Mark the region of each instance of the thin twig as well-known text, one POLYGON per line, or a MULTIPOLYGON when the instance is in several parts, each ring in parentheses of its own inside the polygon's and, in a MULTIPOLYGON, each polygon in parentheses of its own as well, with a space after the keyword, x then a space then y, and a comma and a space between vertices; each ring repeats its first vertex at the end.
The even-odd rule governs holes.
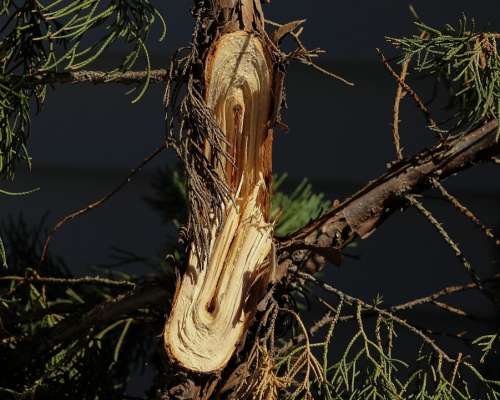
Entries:
POLYGON ((332 339, 333 333, 339 320, 341 313, 343 305, 343 298, 340 298, 340 301, 338 305, 337 304, 337 309, 334 316, 332 321, 331 322, 325 338, 324 344, 323 359, 323 368, 326 372, 327 371, 328 365, 328 346, 329 346, 332 339))
POLYGON ((453 386, 457 374, 458 368, 461 362, 462 358, 462 354, 463 353, 459 352, 455 361, 452 376, 450 383, 451 386, 453 386))
MULTIPOLYGON (((392 130, 393 142, 395 146, 398 161, 403 159, 403 154, 400 142, 399 124, 400 122, 399 116, 400 110, 400 104, 402 99, 406 93, 404 90, 402 85, 398 83, 397 89, 394 102, 393 111, 393 117, 392 130)), ((403 63, 400 76, 399 77, 399 82, 405 82, 408 70, 410 58, 403 63)))
MULTIPOLYGON (((389 309, 393 312, 395 312, 412 309, 414 307, 426 304, 431 303, 442 297, 453 294, 458 293, 469 290, 478 288, 477 283, 471 282, 464 285, 459 285, 449 286, 442 289, 430 295, 412 300, 392 307, 389 309)), ((491 282, 500 279, 500 272, 489 279, 486 279, 482 282, 491 282)))
POLYGON ((454 359, 452 358, 443 350, 429 337, 420 330, 409 324, 409 323, 390 312, 377 306, 369 304, 358 298, 351 296, 328 284, 319 280, 315 277, 309 274, 302 272, 296 272, 299 276, 310 281, 325 290, 332 293, 350 303, 357 304, 367 309, 375 312, 386 317, 391 320, 404 327, 414 334, 418 336, 426 343, 433 348, 435 352, 448 362, 454 362, 454 359))
POLYGON ((403 88, 412 98, 421 112, 422 112, 426 119, 429 127, 438 137, 438 139, 443 140, 443 135, 436 122, 432 118, 429 110, 420 97, 394 70, 389 63, 383 54, 380 49, 376 49, 378 53, 381 58, 383 64, 386 69, 403 88))
POLYGON ((463 214, 478 227, 479 227, 484 234, 489 238, 498 246, 500 246, 500 240, 496 238, 493 233, 492 229, 486 226, 479 220, 477 216, 458 200, 455 196, 451 195, 441 183, 436 179, 432 177, 431 181, 433 185, 442 195, 446 200, 452 204, 454 208, 455 208, 463 214))
POLYGON ((326 377, 322 374, 321 365, 310 350, 311 346, 308 335, 308 332, 301 318, 295 311, 285 308, 280 308, 280 311, 289 313, 294 317, 302 331, 306 341, 304 352, 299 356, 290 369, 287 375, 292 379, 302 370, 305 364, 306 369, 303 373, 304 379, 296 392, 297 394, 302 389, 309 393, 310 378, 309 380, 311 369, 314 374, 316 379, 321 383, 326 377))
MULTIPOLYGON (((338 80, 350 86, 354 86, 354 83, 349 81, 342 77, 325 69, 317 64, 312 60, 312 56, 317 56, 319 52, 324 52, 318 49, 316 51, 312 51, 308 50, 300 39, 300 35, 302 31, 302 27, 297 33, 292 29, 289 33, 292 37, 297 45, 298 49, 298 53, 291 57, 296 59, 302 63, 313 68, 322 73, 328 76, 338 80)), ((273 21, 269 20, 264 21, 269 24, 278 28, 283 26, 283 25, 273 21)))
POLYGON ((23 86, 29 86, 41 84, 85 83, 100 84, 111 83, 126 84, 126 85, 143 82, 149 77, 149 82, 154 83, 160 83, 166 81, 169 75, 169 71, 165 69, 157 69, 159 70, 143 71, 111 72, 107 71, 96 71, 86 70, 59 72, 51 72, 39 73, 25 77, 17 76, 10 78, 13 82, 21 82, 23 86))
MULTIPOLYGON (((341 317, 340 314, 341 307, 343 303, 341 299, 339 306, 335 309, 330 305, 320 298, 318 300, 330 309, 308 329, 309 336, 313 336, 320 330, 324 327, 329 324, 334 324, 334 326, 340 321, 342 322, 353 319, 353 316, 351 315, 341 317), (332 316, 332 312, 334 313, 332 316)), ((279 349, 279 354, 283 354, 287 353, 290 348, 299 343, 303 342, 306 338, 304 334, 300 334, 290 340, 284 345, 279 349)))
POLYGON ((110 192, 101 198, 74 212, 64 217, 58 221, 48 234, 43 246, 43 248, 39 264, 40 265, 45 261, 47 254, 50 242, 57 231, 66 223, 102 205, 111 198, 130 182, 135 175, 142 170, 142 168, 157 156, 164 150, 166 149, 166 144, 164 143, 156 149, 136 166, 130 172, 124 180, 110 192))
POLYGON ((463 310, 440 301, 432 301, 431 303, 437 307, 449 313, 463 317, 468 317, 472 319, 476 319, 474 317, 469 315, 463 310))
POLYGON ((325 69, 313 62, 311 57, 311 53, 305 46, 300 39, 300 34, 292 31, 290 33, 292 37, 293 37, 303 56, 304 57, 299 57, 299 61, 307 65, 312 67, 320 72, 324 74, 340 81, 350 86, 354 86, 354 83, 349 81, 344 78, 325 69))
POLYGON ((405 195, 410 204, 416 208, 436 229, 443 239, 451 248, 457 257, 462 263, 472 280, 483 293, 484 293, 491 299, 491 295, 486 291, 485 291, 480 278, 468 260, 458 246, 458 245, 449 235, 443 226, 422 203, 417 200, 413 195, 405 195))
MULTIPOLYGON (((400 121, 399 117, 400 113, 400 105, 403 98, 407 93, 399 82, 405 82, 408 72, 409 65, 411 61, 410 57, 403 62, 396 92, 393 109, 393 119, 392 128, 393 142, 395 146, 398 161, 403 159, 403 153, 400 142, 400 138, 399 127, 400 121)), ((420 35, 421 39, 427 36, 427 32, 423 31, 420 35)))
POLYGON ((326 75, 342 82, 350 86, 356 85, 352 82, 330 71, 329 71, 315 63, 312 60, 308 59, 301 59, 301 62, 306 65, 309 66, 326 75))
POLYGON ((89 285, 108 287, 120 287, 135 288, 136 284, 134 282, 123 280, 113 280, 108 278, 87 276, 79 278, 61 278, 51 277, 31 276, 27 277, 17 276, 0 276, 0 281, 13 281, 31 283, 42 283, 45 285, 59 285, 66 286, 89 285))

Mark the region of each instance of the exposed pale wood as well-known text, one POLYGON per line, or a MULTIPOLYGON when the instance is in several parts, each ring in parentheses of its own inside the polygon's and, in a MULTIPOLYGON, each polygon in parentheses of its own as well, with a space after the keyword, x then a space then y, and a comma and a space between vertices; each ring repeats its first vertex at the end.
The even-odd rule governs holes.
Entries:
MULTIPOLYGON (((269 221, 269 198, 271 174, 272 131, 267 128, 271 107, 272 67, 267 54, 259 38, 243 31, 223 35, 214 46, 206 62, 205 78, 207 87, 206 100, 227 139, 228 145, 225 150, 232 157, 217 172, 227 183, 233 194, 233 200, 221 205, 225 216, 223 221, 213 221, 213 225, 206 228, 210 235, 210 256, 206 261, 198 260, 195 249, 191 249, 187 270, 177 290, 172 310, 164 332, 165 345, 170 357, 187 369, 199 372, 210 372, 223 368, 235 351, 255 313, 255 304, 264 293, 269 274, 270 263, 266 261, 272 245, 272 225, 269 221)), ((207 143, 205 150, 206 157, 210 160, 211 150, 207 143)))

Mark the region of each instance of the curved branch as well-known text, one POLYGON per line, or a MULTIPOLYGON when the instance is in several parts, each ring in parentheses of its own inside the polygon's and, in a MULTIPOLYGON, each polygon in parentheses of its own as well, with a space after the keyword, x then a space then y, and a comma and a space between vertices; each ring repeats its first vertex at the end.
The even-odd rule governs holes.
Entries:
POLYGON ((40 259, 39 266, 43 264, 47 256, 49 245, 53 237, 60 228, 68 222, 88 212, 101 206, 110 199, 129 183, 135 175, 139 172, 152 160, 167 148, 167 144, 163 143, 131 170, 125 179, 120 182, 115 188, 105 195, 97 200, 74 212, 67 215, 58 221, 49 232, 44 242, 40 259))

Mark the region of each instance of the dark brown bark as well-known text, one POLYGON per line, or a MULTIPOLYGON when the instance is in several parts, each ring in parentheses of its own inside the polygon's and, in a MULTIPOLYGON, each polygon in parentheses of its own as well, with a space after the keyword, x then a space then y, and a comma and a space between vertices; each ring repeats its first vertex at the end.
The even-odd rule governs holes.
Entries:
POLYGON ((281 271, 285 272, 288 266, 294 263, 306 262, 306 266, 311 272, 321 269, 328 260, 332 261, 334 256, 349 243, 358 238, 364 239, 372 233, 391 215, 396 211, 407 206, 405 195, 419 193, 431 187, 431 178, 441 180, 483 161, 487 161, 500 152, 500 145, 497 141, 497 120, 492 120, 472 132, 453 137, 419 153, 409 160, 400 162, 394 165, 383 175, 365 186, 350 198, 335 207, 324 216, 310 223, 299 231, 280 240, 279 253, 281 271))

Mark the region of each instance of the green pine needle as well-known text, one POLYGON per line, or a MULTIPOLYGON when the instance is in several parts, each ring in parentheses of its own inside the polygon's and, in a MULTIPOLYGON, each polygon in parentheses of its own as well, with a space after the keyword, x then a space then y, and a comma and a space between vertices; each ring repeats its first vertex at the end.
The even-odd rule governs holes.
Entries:
MULTIPOLYGON (((159 22, 162 29, 160 40, 164 38, 166 31, 166 24, 158 9, 154 7, 150 0, 84 0, 78 1, 68 0, 36 1, 26 0, 20 6, 9 0, 4 0, 0 6, 0 15, 5 21, 1 28, 0 47, 0 178, 13 179, 16 165, 23 160, 29 166, 30 158, 26 149, 33 106, 39 111, 45 100, 46 86, 38 84, 29 78, 36 74, 69 70, 74 71, 81 69, 95 62, 112 46, 118 42, 124 42, 128 48, 128 52, 112 72, 129 71, 143 54, 150 72, 149 52, 145 44, 153 27, 159 22)), ((149 82, 149 75, 137 96, 132 102, 138 101, 147 89, 149 82)))
POLYGON ((456 27, 447 24, 443 29, 437 29, 420 22, 415 23, 422 35, 402 38, 386 38, 402 52, 401 62, 411 59, 414 71, 421 73, 424 77, 433 79, 445 85, 450 95, 450 107, 452 111, 450 118, 453 123, 452 130, 469 130, 491 119, 498 119, 500 112, 500 59, 497 42, 500 37, 499 33, 487 32, 476 32, 474 21, 469 22, 464 15, 456 27))

